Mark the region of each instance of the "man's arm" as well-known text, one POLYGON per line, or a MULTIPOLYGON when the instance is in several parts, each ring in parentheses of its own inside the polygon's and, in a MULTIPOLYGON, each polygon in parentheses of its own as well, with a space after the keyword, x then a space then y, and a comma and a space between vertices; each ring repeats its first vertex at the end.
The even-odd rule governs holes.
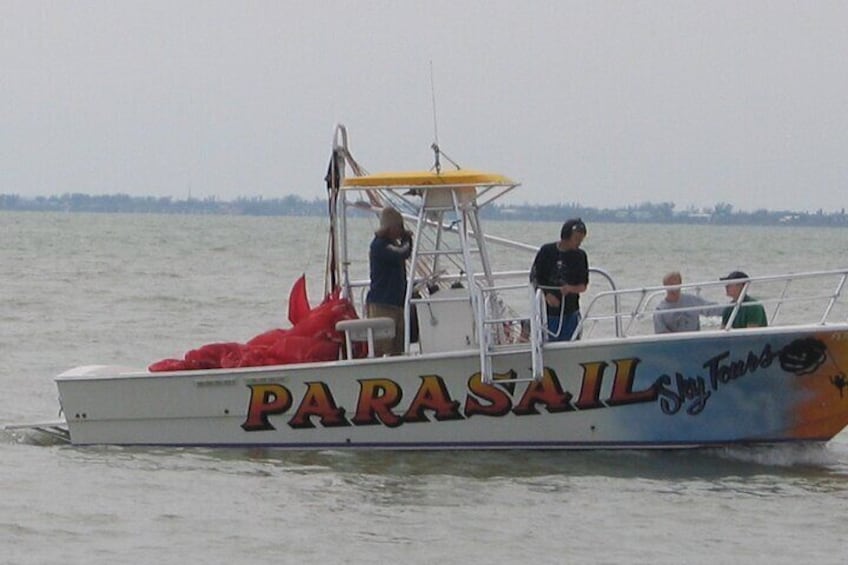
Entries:
POLYGON ((544 246, 538 250, 531 267, 529 275, 529 279, 533 286, 537 288, 541 285, 544 285, 544 280, 546 279, 546 275, 544 265, 544 246))
POLYGON ((563 296, 567 294, 580 294, 586 291, 588 287, 588 259, 586 253, 582 250, 577 249, 576 252, 578 254, 575 263, 567 276, 567 280, 566 284, 562 285, 560 289, 563 296))
POLYGON ((564 284, 560 289, 563 294, 579 294, 585 292, 587 288, 587 284, 580 284, 576 285, 570 284, 564 284))
MULTIPOLYGON (((546 255, 546 247, 542 246, 538 251, 531 267, 529 278, 535 289, 544 286, 550 286, 550 282, 548 279, 548 269, 549 271, 548 259, 546 255)), ((559 297, 548 289, 542 289, 546 303, 553 308, 559 307, 561 303, 559 297)))
POLYGON ((702 306, 705 307, 697 311, 700 316, 715 317, 722 316, 726 307, 725 305, 720 305, 715 302, 707 300, 697 295, 687 295, 689 296, 693 306, 702 306))
POLYGON ((404 238, 400 243, 390 242, 382 246, 377 246, 374 250, 377 258, 384 261, 403 261, 410 257, 411 253, 412 244, 411 240, 404 238))

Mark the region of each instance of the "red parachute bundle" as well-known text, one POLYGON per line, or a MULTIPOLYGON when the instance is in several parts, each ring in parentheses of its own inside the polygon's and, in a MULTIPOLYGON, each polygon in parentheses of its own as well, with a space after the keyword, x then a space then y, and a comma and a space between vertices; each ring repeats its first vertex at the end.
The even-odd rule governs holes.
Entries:
POLYGON ((208 369, 219 368, 223 366, 223 360, 229 356, 240 356, 244 347, 241 343, 214 343, 205 345, 198 349, 191 350, 185 354, 184 360, 188 369, 208 369))
POLYGON ((311 310, 308 299, 306 287, 305 273, 297 279, 290 292, 288 307, 288 318, 292 325, 297 325, 299 321, 308 316, 311 310))
POLYGON ((295 282, 290 294, 288 316, 294 327, 287 329, 273 329, 256 336, 244 344, 232 342, 207 344, 187 352, 183 359, 164 359, 150 365, 147 370, 154 372, 246 367, 338 360, 345 337, 334 328, 340 320, 356 319, 357 315, 351 303, 346 299, 340 298, 338 290, 327 296, 323 302, 314 309, 310 307, 306 293, 305 274, 295 282))

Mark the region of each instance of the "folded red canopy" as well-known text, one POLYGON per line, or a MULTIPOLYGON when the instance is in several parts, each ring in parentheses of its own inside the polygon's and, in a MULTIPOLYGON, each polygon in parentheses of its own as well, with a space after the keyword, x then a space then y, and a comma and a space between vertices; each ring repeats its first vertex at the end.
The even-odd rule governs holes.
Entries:
POLYGON ((208 344, 187 352, 183 359, 164 359, 150 365, 147 370, 154 372, 245 367, 338 360, 345 340, 343 334, 335 330, 336 323, 342 320, 356 319, 357 315, 350 301, 339 297, 339 290, 328 295, 320 305, 313 309, 309 305, 304 274, 294 284, 290 293, 288 316, 294 327, 286 329, 272 329, 256 336, 246 343, 229 342, 208 344))

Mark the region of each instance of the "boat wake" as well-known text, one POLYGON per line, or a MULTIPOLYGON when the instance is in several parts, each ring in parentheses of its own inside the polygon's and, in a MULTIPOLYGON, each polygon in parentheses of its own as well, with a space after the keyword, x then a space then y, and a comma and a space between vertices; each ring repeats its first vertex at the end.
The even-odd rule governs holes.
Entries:
POLYGON ((781 445, 746 447, 729 447, 712 450, 718 457, 732 461, 774 467, 792 468, 807 467, 827 468, 840 471, 848 474, 848 452, 837 445, 823 444, 779 444, 781 445))
POLYGON ((18 444, 38 446, 47 446, 66 445, 70 443, 70 439, 66 428, 59 423, 52 422, 50 423, 0 426, 0 443, 9 444, 18 444))

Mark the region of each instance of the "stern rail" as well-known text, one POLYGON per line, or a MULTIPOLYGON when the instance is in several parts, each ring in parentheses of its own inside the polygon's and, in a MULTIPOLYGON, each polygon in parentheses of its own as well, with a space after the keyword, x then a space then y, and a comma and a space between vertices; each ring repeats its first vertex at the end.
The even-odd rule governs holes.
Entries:
MULTIPOLYGON (((731 308, 726 327, 714 324, 724 331, 730 331, 744 298, 750 296, 766 309, 769 326, 787 326, 807 324, 824 325, 828 323, 848 322, 848 304, 845 299, 845 289, 848 278, 848 269, 840 269, 754 277, 732 281, 744 285, 738 300, 729 300, 723 292, 729 281, 721 280, 681 284, 681 292, 695 294, 711 301, 713 305, 673 308, 662 311, 667 313, 701 311, 706 318, 715 318, 731 308)), ((613 320, 617 338, 653 333, 652 323, 645 329, 646 321, 651 322, 657 305, 664 298, 666 286, 658 285, 600 292, 593 296, 584 309, 583 317, 574 335, 583 332, 583 338, 590 336, 597 327, 613 320)))

